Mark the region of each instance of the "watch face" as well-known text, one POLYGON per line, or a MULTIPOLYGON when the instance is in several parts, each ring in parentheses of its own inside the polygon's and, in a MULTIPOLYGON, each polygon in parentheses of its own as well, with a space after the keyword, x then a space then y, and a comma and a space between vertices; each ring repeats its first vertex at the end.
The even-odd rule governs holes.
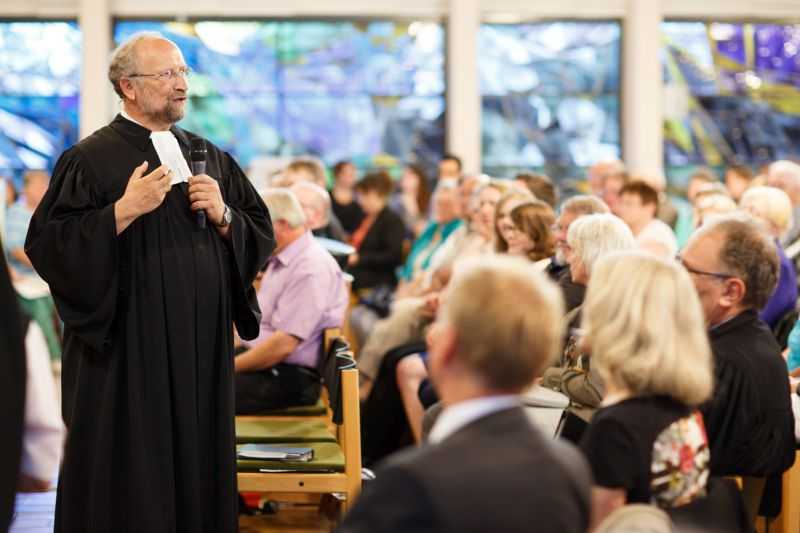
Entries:
POLYGON ((232 220, 232 214, 230 209, 226 206, 223 215, 223 220, 225 225, 230 224, 232 220))

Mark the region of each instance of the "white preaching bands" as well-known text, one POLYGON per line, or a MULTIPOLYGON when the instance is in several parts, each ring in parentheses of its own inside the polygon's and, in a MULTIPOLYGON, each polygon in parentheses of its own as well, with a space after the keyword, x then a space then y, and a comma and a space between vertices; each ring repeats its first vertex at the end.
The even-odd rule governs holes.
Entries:
MULTIPOLYGON (((171 185, 187 181, 192 174, 185 159, 179 147, 177 139, 171 131, 151 132, 151 139, 161 163, 169 168, 172 174, 171 181, 171 185)), ((127 114, 123 108, 121 115, 128 120, 137 124, 142 125, 127 114)))

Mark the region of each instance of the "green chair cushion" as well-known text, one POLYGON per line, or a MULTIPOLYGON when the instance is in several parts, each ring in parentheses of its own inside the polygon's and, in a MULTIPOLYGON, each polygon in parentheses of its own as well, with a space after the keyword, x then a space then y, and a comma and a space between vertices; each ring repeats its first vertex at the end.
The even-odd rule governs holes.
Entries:
POLYGON ((321 416, 327 414, 327 409, 325 404, 321 398, 314 405, 302 406, 295 406, 282 409, 277 409, 264 411, 262 414, 266 416, 321 416))
POLYGON ((314 451, 314 458, 307 462, 301 462, 266 460, 237 459, 237 467, 239 472, 258 472, 262 469, 289 470, 300 472, 307 471, 330 470, 336 472, 343 472, 345 461, 343 453, 339 445, 334 442, 309 443, 305 442, 270 443, 291 447, 311 447, 314 451))
POLYGON ((245 443, 281 443, 289 441, 296 442, 335 442, 335 437, 328 429, 325 423, 317 420, 242 420, 236 419, 236 442, 240 444, 245 443))

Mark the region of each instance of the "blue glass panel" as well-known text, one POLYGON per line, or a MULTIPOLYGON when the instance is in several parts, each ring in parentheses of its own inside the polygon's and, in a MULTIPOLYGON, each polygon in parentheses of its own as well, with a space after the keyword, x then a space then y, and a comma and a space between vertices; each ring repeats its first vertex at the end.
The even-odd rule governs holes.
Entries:
POLYGON ((746 164, 756 168, 775 159, 800 157, 800 25, 697 22, 665 22, 662 27, 665 45, 662 57, 665 75, 665 166, 672 177, 678 178, 694 165, 724 166, 734 163, 746 164))
POLYGON ((506 176, 522 170, 543 170, 555 178, 582 175, 583 168, 598 160, 620 157, 619 126, 619 48, 620 28, 618 22, 544 22, 538 23, 505 25, 491 24, 481 25, 479 37, 479 70, 482 99, 482 147, 484 171, 493 175, 506 176))
POLYGON ((138 21, 119 21, 115 28, 115 41, 120 42, 139 30, 160 31, 179 45, 194 73, 190 80, 191 104, 181 125, 206 136, 235 155, 244 166, 256 156, 314 154, 330 164, 347 157, 363 167, 398 165, 407 160, 436 161, 443 148, 444 78, 444 39, 441 25, 427 22, 273 21, 252 22, 204 21, 189 23, 138 21))
POLYGON ((52 169, 58 156, 78 139, 78 114, 80 79, 81 35, 76 22, 0 22, 0 92, 0 173, 9 173, 18 177, 26 168, 52 169))

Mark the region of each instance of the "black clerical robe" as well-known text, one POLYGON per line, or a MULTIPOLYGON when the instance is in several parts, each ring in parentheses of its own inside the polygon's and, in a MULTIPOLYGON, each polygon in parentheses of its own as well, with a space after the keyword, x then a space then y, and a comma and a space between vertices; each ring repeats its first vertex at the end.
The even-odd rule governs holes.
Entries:
MULTIPOLYGON (((233 322, 244 339, 258 335, 260 313, 251 282, 274 248, 271 222, 265 206, 232 157, 208 143, 207 174, 219 181, 222 197, 233 213, 230 241, 223 240, 210 222, 206 229, 198 229, 188 203, 186 183, 174 185, 159 207, 137 219, 117 237, 113 205, 124 193, 131 171, 146 159, 152 172, 160 163, 147 129, 120 117, 65 152, 57 163, 48 192, 32 218, 25 249, 39 273, 49 284, 64 325, 63 402, 68 431, 64 461, 59 480, 55 532, 229 532, 237 530, 237 509, 234 438, 233 322)), ((172 130, 186 159, 193 134, 173 126, 172 130)))
MULTIPOLYGON (((23 339, 23 324, 16 294, 10 282, 9 273, 4 254, 0 252, 0 419, 3 425, 3 435, 0 439, 0 531, 6 531, 10 525, 19 473, 20 458, 22 445, 26 376, 26 362, 23 339)), ((0 241, 0 250, 4 249, 0 241)))
POLYGON ((705 422, 711 453, 711 475, 767 476, 781 473, 791 466, 795 458, 794 421, 791 407, 788 374, 785 362, 780 354, 780 349, 771 331, 759 318, 756 310, 747 310, 709 331, 714 361, 714 391, 711 400, 701 407, 705 422))

